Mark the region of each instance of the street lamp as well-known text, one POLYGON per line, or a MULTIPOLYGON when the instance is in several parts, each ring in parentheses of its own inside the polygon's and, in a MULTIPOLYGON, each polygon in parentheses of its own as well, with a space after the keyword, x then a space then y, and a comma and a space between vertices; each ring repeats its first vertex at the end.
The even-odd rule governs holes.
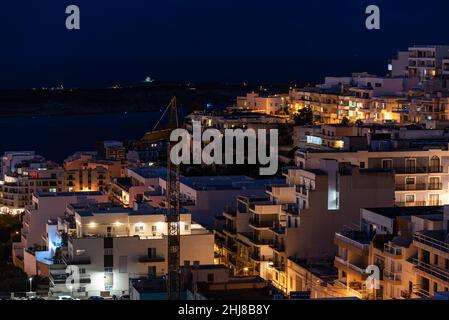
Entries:
POLYGON ((31 277, 29 278, 30 286, 30 294, 32 291, 32 283, 33 277, 31 277))

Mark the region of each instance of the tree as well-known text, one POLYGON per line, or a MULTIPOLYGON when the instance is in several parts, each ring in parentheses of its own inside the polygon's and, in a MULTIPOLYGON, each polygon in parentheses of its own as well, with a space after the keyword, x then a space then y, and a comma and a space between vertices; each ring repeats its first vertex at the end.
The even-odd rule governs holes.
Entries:
POLYGON ((357 119, 355 123, 357 126, 363 126, 364 123, 363 122, 361 119, 357 119))
POLYGON ((350 122, 349 118, 345 116, 345 118, 344 116, 341 122, 341 124, 345 125, 349 125, 350 123, 350 122))
POLYGON ((309 125, 313 123, 313 120, 314 118, 312 109, 309 107, 307 106, 305 107, 298 112, 300 113, 295 114, 294 119, 296 125, 309 125))

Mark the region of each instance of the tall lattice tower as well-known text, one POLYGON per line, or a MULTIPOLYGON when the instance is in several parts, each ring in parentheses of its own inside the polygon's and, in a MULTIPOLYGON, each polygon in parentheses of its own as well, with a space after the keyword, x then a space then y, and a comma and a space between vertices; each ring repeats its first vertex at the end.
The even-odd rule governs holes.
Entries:
MULTIPOLYGON (((168 263, 168 295, 170 300, 176 300, 180 299, 180 189, 179 182, 180 170, 179 165, 176 165, 171 162, 170 155, 172 148, 175 143, 169 141, 167 164, 168 173, 167 182, 167 189, 166 193, 167 199, 167 212, 166 219, 168 231, 168 249, 167 253, 168 263)), ((173 130, 179 127, 179 121, 177 107, 176 97, 173 97, 169 105, 169 116, 168 129, 173 130)))

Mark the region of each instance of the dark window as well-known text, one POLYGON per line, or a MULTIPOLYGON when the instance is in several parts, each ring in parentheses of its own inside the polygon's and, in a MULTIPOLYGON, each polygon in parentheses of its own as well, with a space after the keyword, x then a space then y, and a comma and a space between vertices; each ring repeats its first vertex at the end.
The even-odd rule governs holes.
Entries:
POLYGON ((107 248, 113 248, 113 238, 111 237, 105 237, 104 240, 104 246, 105 250, 107 248))
POLYGON ((112 268, 113 266, 113 255, 104 255, 104 267, 107 268, 112 268))

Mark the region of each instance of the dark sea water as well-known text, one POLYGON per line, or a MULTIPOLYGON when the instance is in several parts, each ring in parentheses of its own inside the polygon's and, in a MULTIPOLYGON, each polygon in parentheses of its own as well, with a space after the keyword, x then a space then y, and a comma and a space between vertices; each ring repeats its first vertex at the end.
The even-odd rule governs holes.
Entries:
POLYGON ((33 150, 51 160, 61 163, 68 156, 77 151, 86 151, 95 150, 96 142, 104 140, 120 140, 139 139, 156 124, 161 114, 157 112, 148 112, 144 113, 127 113, 63 116, 46 116, 32 117, 0 118, 0 154, 6 151, 33 150))

